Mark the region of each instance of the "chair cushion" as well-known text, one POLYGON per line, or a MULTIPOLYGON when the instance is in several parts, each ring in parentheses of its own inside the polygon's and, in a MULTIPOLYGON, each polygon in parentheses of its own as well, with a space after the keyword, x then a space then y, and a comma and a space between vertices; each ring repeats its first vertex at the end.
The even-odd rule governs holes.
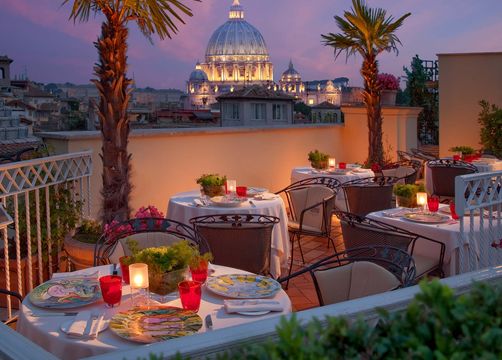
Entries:
MULTIPOLYGON (((318 186, 311 186, 304 188, 290 191, 290 195, 292 206, 291 210, 294 214, 295 221, 300 221, 301 212, 305 209, 317 203, 321 203, 324 199, 333 195, 335 191, 325 186, 320 185, 318 186)), ((323 218, 323 209, 322 204, 304 213, 303 224, 317 229, 317 232, 322 232, 323 218)))
POLYGON ((396 289, 400 286, 400 282, 392 273, 375 263, 363 261, 359 261, 354 263, 353 264, 349 299, 354 299, 380 293, 396 289))
MULTIPOLYGON (((288 223, 288 228, 293 231, 299 231, 300 225, 298 222, 289 220, 288 223)), ((317 233, 320 233, 320 230, 317 228, 304 224, 303 223, 302 230, 305 231, 317 233)))
POLYGON ((324 305, 332 304, 345 301, 349 299, 350 289, 350 282, 353 263, 351 263, 346 265, 325 270, 314 271, 314 275, 317 282, 319 291, 321 295, 324 305))
POLYGON ((415 262, 416 272, 416 277, 418 278, 434 269, 436 269, 439 264, 439 257, 437 258, 421 255, 415 254, 414 253, 413 258, 415 262))

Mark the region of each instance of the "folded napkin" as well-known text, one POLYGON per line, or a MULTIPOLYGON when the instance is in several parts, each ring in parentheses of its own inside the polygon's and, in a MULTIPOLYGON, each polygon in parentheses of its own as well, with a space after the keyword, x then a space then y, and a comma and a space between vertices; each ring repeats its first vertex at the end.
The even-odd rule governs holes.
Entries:
MULTIPOLYGON (((87 328, 90 321, 92 326, 92 320, 91 315, 92 315, 90 311, 81 311, 76 315, 74 320, 68 329, 67 334, 68 336, 77 338, 84 337, 87 328)), ((90 329, 87 333, 89 334, 90 329)))
POLYGON ((283 307, 279 301, 273 300, 258 299, 256 300, 224 300, 224 306, 227 313, 248 312, 271 311, 283 311, 283 307))
POLYGON ((196 198, 193 201, 193 202, 195 205, 196 206, 201 207, 205 205, 200 199, 196 198))
POLYGON ((255 196, 255 199, 262 200, 270 200, 275 199, 279 197, 280 196, 272 193, 263 193, 255 196))

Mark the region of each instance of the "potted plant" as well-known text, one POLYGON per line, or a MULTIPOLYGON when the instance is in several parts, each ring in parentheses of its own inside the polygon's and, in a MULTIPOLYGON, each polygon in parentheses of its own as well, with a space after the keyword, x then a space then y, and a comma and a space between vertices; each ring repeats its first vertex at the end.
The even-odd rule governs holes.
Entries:
POLYGON ((399 83, 400 79, 391 74, 386 73, 378 74, 377 82, 381 90, 381 105, 395 106, 397 91, 399 88, 399 83))
POLYGON ((196 181, 201 187, 201 192, 205 195, 209 197, 219 196, 225 194, 225 190, 224 186, 227 179, 226 176, 221 176, 218 174, 204 174, 199 177, 196 181))
POLYGON ((103 233, 101 224, 93 220, 83 220, 81 224, 77 228, 66 235, 64 241, 64 249, 70 262, 75 268, 77 270, 88 268, 94 266, 94 253, 95 245, 103 233))
POLYGON ((393 192, 396 197, 397 206, 401 207, 412 208, 417 207, 416 196, 417 192, 425 192, 425 188, 423 184, 416 185, 412 184, 395 184, 393 190, 393 192))
POLYGON ((317 150, 311 151, 308 154, 308 160, 310 161, 311 165, 314 169, 320 170, 327 169, 328 167, 329 154, 327 154, 323 153, 316 149, 317 150))
POLYGON ((462 157, 463 160, 469 162, 477 158, 476 151, 475 149, 469 146, 455 146, 449 149, 449 151, 456 153, 461 153, 462 157))

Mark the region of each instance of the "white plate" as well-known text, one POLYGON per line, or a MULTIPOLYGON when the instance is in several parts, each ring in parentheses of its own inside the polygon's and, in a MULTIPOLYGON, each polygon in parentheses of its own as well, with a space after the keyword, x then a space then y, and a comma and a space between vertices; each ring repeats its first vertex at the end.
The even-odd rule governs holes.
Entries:
POLYGON ((244 202, 248 200, 246 199, 227 199, 222 196, 217 196, 210 198, 211 205, 219 207, 227 207, 225 208, 239 207, 244 202))
MULTIPOLYGON (((60 329, 65 333, 67 333, 70 327, 73 322, 73 320, 67 320, 69 321, 62 322, 60 325, 60 329)), ((103 331, 107 329, 109 324, 109 320, 104 320, 102 321, 98 333, 103 331)), ((96 318, 91 324, 91 326, 96 321, 98 321, 96 318)))
POLYGON ((269 313, 272 311, 246 311, 244 312, 236 312, 239 314, 247 316, 261 316, 269 313))
POLYGON ((247 191, 247 195, 249 196, 253 196, 261 194, 268 192, 268 189, 264 188, 256 187, 248 187, 247 191))

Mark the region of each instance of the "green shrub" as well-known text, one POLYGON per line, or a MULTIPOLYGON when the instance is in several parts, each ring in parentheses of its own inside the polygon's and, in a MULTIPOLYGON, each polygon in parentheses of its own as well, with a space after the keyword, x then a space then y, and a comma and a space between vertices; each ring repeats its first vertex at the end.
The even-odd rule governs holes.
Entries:
POLYGON ((381 310, 381 323, 374 329, 361 319, 352 323, 343 318, 327 317, 325 325, 316 319, 302 327, 294 315, 288 320, 283 318, 277 330, 279 340, 262 344, 249 345, 231 353, 226 353, 218 358, 225 359, 460 359, 501 359, 502 349, 502 287, 475 283, 470 293, 455 298, 451 289, 435 280, 431 282, 420 282, 421 291, 404 311, 391 314, 381 310))
POLYGON ((226 176, 221 176, 218 174, 202 174, 197 180, 196 178, 196 183, 201 185, 202 186, 224 186, 227 179, 226 176))
POLYGON ((484 149, 489 151, 498 158, 502 158, 502 109, 494 105, 491 105, 484 100, 479 102, 482 109, 479 115, 479 122, 481 126, 480 134, 481 140, 481 144, 483 145, 484 149))
POLYGON ((467 146, 457 146, 450 148, 449 151, 454 152, 459 152, 463 154, 464 155, 471 155, 475 153, 475 149, 471 147, 467 146))
POLYGON ((425 186, 422 184, 415 185, 413 184, 395 184, 393 188, 393 193, 397 196, 399 196, 412 199, 416 194, 418 192, 425 192, 425 186))

